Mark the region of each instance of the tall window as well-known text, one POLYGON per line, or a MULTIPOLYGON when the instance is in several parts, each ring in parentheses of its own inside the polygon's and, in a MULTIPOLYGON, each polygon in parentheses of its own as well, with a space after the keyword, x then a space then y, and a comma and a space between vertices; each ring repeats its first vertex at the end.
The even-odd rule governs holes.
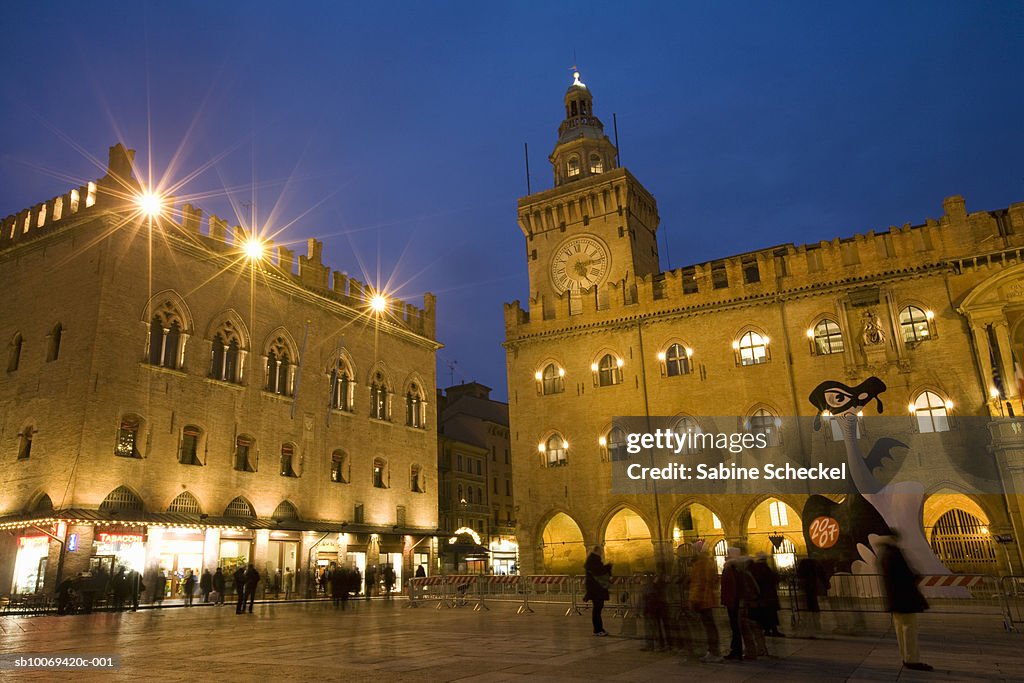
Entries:
POLYGON ((241 382, 241 362, 242 346, 240 337, 232 321, 226 320, 211 341, 211 362, 209 376, 214 379, 236 383, 241 382))
POLYGON ((23 344, 23 339, 20 334, 16 334, 11 341, 9 347, 7 371, 12 372, 17 371, 19 367, 23 344))
POLYGON ((387 483, 386 462, 380 458, 376 458, 373 462, 373 486, 376 488, 388 488, 387 483))
POLYGON ((899 316, 900 326, 904 341, 907 343, 914 343, 926 340, 930 338, 930 321, 926 312, 915 306, 907 306, 901 310, 899 316))
POLYGON ((406 396, 406 424, 412 427, 423 428, 423 401, 419 393, 419 389, 416 384, 412 384, 406 396))
POLYGON ((140 431, 140 425, 141 421, 135 416, 125 416, 122 420, 118 429, 117 440, 114 451, 115 455, 121 457, 138 458, 142 457, 138 447, 138 442, 140 431))
POLYGON ((548 438, 544 445, 544 451, 546 454, 546 462, 548 467, 563 466, 567 464, 567 455, 568 443, 560 434, 556 433, 548 438))
POLYGON ((183 428, 181 441, 179 451, 179 463, 187 465, 202 465, 198 454, 200 439, 202 432, 198 427, 192 425, 188 425, 183 428))
POLYGON ((411 477, 410 486, 412 492, 423 493, 425 490, 423 479, 423 468, 419 465, 413 465, 411 468, 410 479, 411 477))
POLYGON ((544 367, 542 374, 542 391, 543 395, 548 395, 560 393, 564 391, 564 370, 557 367, 554 363, 550 363, 544 367))
POLYGON ((817 323, 813 329, 813 335, 814 351, 816 355, 829 355, 837 353, 842 353, 844 350, 844 344, 842 334, 838 324, 834 321, 829 319, 823 319, 817 323))
POLYGON ((568 157, 567 164, 567 177, 576 177, 580 175, 581 170, 579 157, 575 155, 568 157))
POLYGON ((244 472, 256 472, 254 453, 254 440, 250 437, 245 435, 241 435, 236 438, 236 443, 233 466, 234 470, 244 472))
POLYGON ((280 472, 281 476, 294 478, 298 476, 296 471, 294 459, 294 445, 286 443, 282 445, 280 461, 280 472))
POLYGON ((948 406, 939 395, 930 391, 924 391, 917 396, 913 404, 919 432, 925 433, 949 431, 948 406))
POLYGON ((179 310, 173 301, 167 300, 157 307, 150 321, 150 326, 148 358, 150 364, 170 369, 180 369, 184 338, 185 338, 183 319, 179 310))
POLYGON ((29 424, 22 431, 19 435, 20 438, 17 458, 21 460, 30 458, 31 454, 33 439, 35 431, 29 424))
POLYGON ((285 396, 291 396, 292 392, 293 356, 289 345, 282 335, 273 341, 267 353, 266 380, 266 391, 285 396))
POLYGON ((771 501, 769 504, 769 509, 771 524, 774 527, 784 527, 789 525, 788 513, 786 504, 780 501, 771 501))
POLYGON ((755 331, 747 331, 740 339, 736 345, 739 355, 740 365, 745 366, 766 363, 768 359, 767 348, 768 341, 767 338, 755 331))
POLYGON ((62 340, 63 328, 61 323, 57 323, 52 330, 49 336, 48 341, 47 356, 46 358, 47 362, 51 362, 56 361, 59 357, 61 342, 62 340))
POLYGON ((762 434, 766 437, 767 446, 771 447, 780 445, 781 441, 779 430, 780 424, 779 419, 767 410, 762 408, 754 412, 748 419, 748 432, 755 435, 762 434))
POLYGON ((592 153, 589 158, 590 158, 590 174, 598 174, 603 173, 604 169, 603 165, 603 161, 600 155, 595 153, 592 153))
POLYGON ((354 389, 351 370, 347 364, 343 359, 339 359, 331 374, 331 406, 335 409, 351 412, 353 409, 353 397, 354 389))
POLYGON ((371 408, 370 413, 371 417, 380 420, 389 420, 389 400, 388 391, 383 374, 379 372, 374 375, 370 390, 371 408))
POLYGON ((625 431, 619 427, 613 427, 610 431, 607 438, 607 447, 609 459, 614 462, 627 459, 626 440, 625 431))
POLYGON ((690 370, 690 366, 689 357, 685 348, 681 345, 677 343, 673 343, 667 349, 665 355, 666 372, 667 376, 671 377, 689 374, 690 370))
POLYGON ((621 360, 616 358, 611 354, 605 354, 600 360, 597 365, 598 381, 599 386, 610 386, 619 384, 622 380, 622 375, 621 368, 623 364, 621 360))
POLYGON ((331 481, 337 483, 349 483, 349 478, 350 467, 347 454, 340 450, 335 450, 332 455, 331 466, 331 481))

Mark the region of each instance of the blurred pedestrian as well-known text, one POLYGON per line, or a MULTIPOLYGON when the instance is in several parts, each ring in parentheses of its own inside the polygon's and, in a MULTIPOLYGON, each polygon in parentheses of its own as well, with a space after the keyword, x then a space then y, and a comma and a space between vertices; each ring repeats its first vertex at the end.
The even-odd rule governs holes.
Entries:
MULTIPOLYGON (((724 659, 732 661, 742 661, 744 657, 744 641, 748 651, 746 658, 752 660, 756 659, 760 651, 748 615, 749 606, 757 601, 758 595, 757 583, 748 570, 749 559, 742 556, 739 548, 732 547, 728 549, 728 557, 721 576, 721 602, 726 608, 729 619, 731 632, 730 652, 724 659)), ((763 634, 760 640, 763 642, 763 634)))
POLYGON ((212 578, 212 586, 213 590, 211 595, 215 604, 220 605, 224 603, 224 594, 226 585, 226 581, 221 567, 218 566, 212 578))
POLYGON ((645 645, 644 650, 656 650, 661 651, 670 649, 668 635, 668 605, 665 593, 665 584, 661 577, 648 574, 645 578, 641 595, 642 610, 645 622, 645 645))
POLYGON ((342 605, 342 596, 345 595, 347 604, 347 593, 349 589, 348 582, 348 578, 342 568, 332 564, 328 576, 328 582, 330 586, 333 603, 336 608, 342 605))
POLYGON ((387 598, 391 598, 391 594, 396 582, 396 577, 394 569, 391 564, 386 564, 383 569, 383 582, 387 598))
POLYGON ((233 573, 234 585, 237 597, 236 610, 236 614, 240 614, 244 613, 246 592, 246 570, 240 564, 233 573))
POLYGON ((713 610, 717 602, 716 594, 719 582, 716 564, 707 550, 703 541, 697 541, 693 546, 695 557, 690 573, 689 598, 690 606, 697 614, 705 631, 707 642, 707 653, 700 661, 707 663, 721 663, 719 633, 713 617, 713 610))
POLYGON ((213 589, 212 576, 208 569, 204 568, 201 576, 199 582, 200 591, 203 599, 203 603, 209 603, 210 599, 210 594, 213 589))
POLYGON ((415 574, 415 578, 424 578, 427 576, 425 566, 421 563, 417 568, 415 574))
POLYGON ((128 575, 128 579, 129 595, 131 603, 131 611, 136 612, 139 606, 140 598, 146 588, 142 580, 142 576, 137 570, 131 570, 128 575))
POLYGON ((918 614, 928 609, 929 605, 918 587, 919 578, 912 569, 898 546, 899 536, 894 530, 891 536, 884 538, 880 552, 879 561, 886 593, 888 608, 891 613, 898 644, 904 667, 914 670, 931 671, 933 667, 920 661, 918 646, 918 614))
POLYGON ((166 571, 161 567, 157 572, 156 578, 154 584, 152 599, 152 603, 156 605, 161 605, 165 597, 168 583, 168 579, 166 571))
POLYGON ((827 595, 829 588, 829 581, 821 564, 818 560, 811 558, 804 558, 797 564, 796 577, 800 594, 803 598, 805 615, 802 626, 804 635, 812 639, 816 638, 821 629, 821 614, 819 597, 827 595))
POLYGON ((290 600, 294 589, 295 581, 295 574, 290 567, 286 567, 285 571, 282 578, 285 595, 285 600, 290 600))
POLYGON ((258 585, 261 577, 254 565, 250 563, 245 573, 245 593, 248 604, 248 609, 249 613, 253 613, 254 601, 258 585))
POLYGON ((124 607, 125 601, 129 594, 129 589, 125 566, 119 566, 111 580, 111 591, 114 611, 123 611, 124 607))
POLYGON ((366 594, 365 596, 366 600, 370 600, 373 595, 375 595, 377 586, 377 567, 374 565, 370 565, 366 570, 365 574, 366 590, 366 594))
POLYGON ((756 561, 751 564, 750 571, 758 586, 758 596, 754 606, 751 611, 751 616, 766 636, 784 637, 779 628, 780 622, 778 614, 781 605, 778 594, 779 575, 768 563, 767 553, 760 552, 757 556, 756 561))
POLYGON ((612 565, 603 562, 603 550, 601 546, 594 546, 587 558, 584 565, 585 573, 585 590, 584 601, 592 602, 592 623, 594 635, 603 637, 608 635, 603 626, 602 612, 605 602, 610 599, 609 587, 612 570, 612 565))
POLYGON ((196 577, 191 569, 187 569, 182 584, 182 592, 184 600, 184 605, 188 607, 193 605, 193 600, 196 583, 196 577))

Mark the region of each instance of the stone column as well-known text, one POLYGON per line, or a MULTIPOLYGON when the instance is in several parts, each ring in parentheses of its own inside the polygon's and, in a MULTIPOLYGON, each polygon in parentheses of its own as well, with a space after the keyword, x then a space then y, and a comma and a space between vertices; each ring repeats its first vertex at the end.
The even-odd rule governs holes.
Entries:
POLYGON ((1004 391, 1006 399, 1015 399, 1019 394, 1013 365, 1012 350, 1007 322, 1005 318, 993 324, 1000 361, 1000 368, 1003 378, 1004 391))
POLYGON ((219 561, 220 529, 210 528, 205 530, 203 561, 204 568, 210 569, 212 575, 215 570, 219 561))
POLYGON ((998 415, 998 409, 993 408, 991 397, 989 392, 994 385, 991 369, 991 354, 988 336, 984 326, 974 320, 969 320, 974 343, 974 349, 976 357, 976 366, 979 372, 983 387, 984 395, 984 400, 989 406, 991 412, 995 410, 994 415, 998 415))
POLYGON ((261 598, 266 592, 266 588, 269 578, 265 574, 265 570, 268 554, 268 546, 270 538, 270 531, 267 529, 257 529, 255 537, 255 546, 253 554, 252 565, 261 573, 260 590, 261 598))
MULTIPOLYGON (((1013 536, 1013 543, 1008 544, 1008 548, 1011 564, 1016 564, 1011 568, 1013 574, 1019 574, 1024 566, 1024 507, 1024 429, 1020 429, 1024 423, 1024 419, 998 419, 990 422, 989 427, 992 437, 992 446, 1000 476, 1013 536)), ((996 553, 1002 553, 1003 549, 996 547, 996 553)))

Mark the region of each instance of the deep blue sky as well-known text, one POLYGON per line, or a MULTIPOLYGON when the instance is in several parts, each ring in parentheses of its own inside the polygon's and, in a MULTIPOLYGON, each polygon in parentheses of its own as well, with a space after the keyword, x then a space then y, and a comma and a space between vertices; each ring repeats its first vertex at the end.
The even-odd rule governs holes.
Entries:
POLYGON ((308 212, 285 233, 292 241, 315 235, 325 240, 325 262, 355 274, 365 267, 406 282, 399 293, 414 300, 431 290, 439 296, 439 385, 448 384, 447 362, 457 359, 456 381, 478 379, 505 396, 502 302, 527 296, 523 239, 515 221, 515 199, 524 194, 523 143, 529 142, 535 191, 552 185, 547 156, 554 142, 574 55, 610 133, 612 112, 618 113, 622 162, 657 196, 662 222, 662 265, 675 267, 773 244, 820 240, 939 216, 943 197, 963 193, 969 210, 992 209, 1024 200, 1024 3, 1012 2, 835 3, 588 3, 117 3, 24 3, 4 9, 0 89, 0 216, 66 191, 69 181, 102 175, 74 145, 105 161, 107 147, 121 138, 147 163, 147 129, 151 130, 154 169, 162 170, 182 145, 181 175, 228 153, 183 192, 215 194, 198 203, 209 212, 232 216, 223 188, 241 186, 237 199, 250 202, 254 180, 260 220, 280 225, 308 212))

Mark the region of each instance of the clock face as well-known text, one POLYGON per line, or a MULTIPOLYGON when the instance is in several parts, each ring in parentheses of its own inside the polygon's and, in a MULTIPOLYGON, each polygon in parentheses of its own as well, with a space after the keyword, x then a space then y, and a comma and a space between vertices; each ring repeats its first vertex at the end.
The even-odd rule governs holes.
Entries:
POLYGON ((563 242, 556 250, 550 266, 552 280, 558 293, 568 290, 576 291, 593 286, 602 281, 607 273, 609 262, 608 252, 601 242, 591 237, 576 237, 563 242))

